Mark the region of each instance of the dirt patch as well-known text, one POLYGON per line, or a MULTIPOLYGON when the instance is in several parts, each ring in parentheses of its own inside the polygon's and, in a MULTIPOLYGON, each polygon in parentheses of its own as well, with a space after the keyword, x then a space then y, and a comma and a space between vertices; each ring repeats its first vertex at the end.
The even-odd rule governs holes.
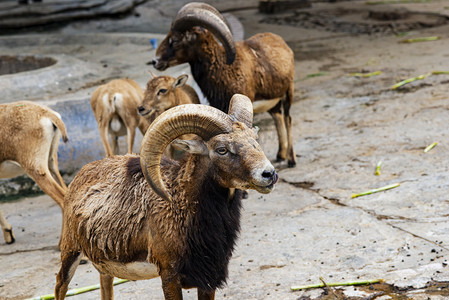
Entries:
POLYGON ((297 10, 293 14, 285 16, 273 16, 267 17, 261 20, 262 23, 282 25, 286 25, 308 29, 320 29, 335 32, 341 32, 355 34, 397 34, 405 32, 444 25, 448 23, 447 17, 441 15, 416 12, 411 12, 404 8, 394 8, 372 9, 368 8, 362 9, 338 8, 336 9, 302 10, 297 10))
POLYGON ((55 59, 48 57, 23 56, 10 56, 4 55, 0 57, 0 75, 5 75, 34 70, 47 67, 56 64, 57 61, 55 59))
POLYGON ((343 288, 333 287, 323 287, 322 292, 318 297, 304 296, 299 297, 298 300, 366 300, 377 299, 383 297, 388 297, 388 299, 397 300, 404 300, 415 299, 407 295, 411 292, 422 293, 434 296, 441 296, 445 297, 449 296, 449 282, 441 281, 443 282, 431 281, 423 289, 416 289, 411 287, 405 288, 399 288, 393 285, 385 283, 381 283, 358 286, 354 287, 354 290, 367 295, 365 296, 349 296, 345 295, 345 291, 343 288))

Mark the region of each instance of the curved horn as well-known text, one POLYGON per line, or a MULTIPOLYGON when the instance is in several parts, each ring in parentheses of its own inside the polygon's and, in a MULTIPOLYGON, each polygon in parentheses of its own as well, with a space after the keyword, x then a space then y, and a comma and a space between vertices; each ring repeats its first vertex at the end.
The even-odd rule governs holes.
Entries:
POLYGON ((253 114, 253 107, 252 102, 247 96, 240 94, 234 94, 231 99, 229 109, 229 114, 235 117, 239 121, 245 124, 248 128, 252 128, 253 114))
POLYGON ((176 31, 184 32, 195 26, 200 26, 209 30, 219 39, 226 51, 227 64, 232 64, 235 59, 236 53, 235 45, 232 34, 223 16, 213 7, 205 3, 192 2, 192 3, 187 4, 180 9, 172 24, 172 29, 176 31))
POLYGON ((192 2, 184 6, 184 7, 188 6, 189 9, 195 8, 200 9, 204 9, 208 10, 212 13, 216 14, 226 25, 228 27, 232 34, 233 38, 234 41, 239 40, 243 40, 244 36, 244 30, 242 25, 238 19, 238 18, 231 14, 232 13, 227 13, 221 14, 217 9, 206 3, 196 2, 192 2))
POLYGON ((167 200, 171 200, 171 196, 168 192, 162 180, 162 176, 160 170, 160 165, 162 154, 169 143, 179 136, 186 134, 196 134, 207 141, 212 137, 224 133, 232 132, 232 120, 227 114, 207 105, 193 104, 187 104, 178 106, 168 110, 155 119, 148 129, 142 141, 141 152, 141 166, 146 179, 154 191, 161 197, 167 200))

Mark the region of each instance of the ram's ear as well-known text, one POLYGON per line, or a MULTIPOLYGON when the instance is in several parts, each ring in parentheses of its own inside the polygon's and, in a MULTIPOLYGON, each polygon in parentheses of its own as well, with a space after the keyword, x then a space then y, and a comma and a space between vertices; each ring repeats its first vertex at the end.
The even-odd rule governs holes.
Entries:
POLYGON ((171 144, 175 147, 179 149, 190 153, 193 154, 208 155, 209 151, 204 141, 200 140, 188 140, 174 139, 171 144))

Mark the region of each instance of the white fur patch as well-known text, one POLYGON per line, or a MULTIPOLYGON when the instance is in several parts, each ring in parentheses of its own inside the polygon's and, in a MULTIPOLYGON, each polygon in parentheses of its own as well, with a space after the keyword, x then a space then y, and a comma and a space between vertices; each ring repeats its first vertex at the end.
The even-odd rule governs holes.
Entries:
POLYGON ((12 178, 25 174, 24 170, 21 168, 20 164, 14 161, 9 160, 1 162, 0 165, 0 178, 12 178))
POLYGON ((102 102, 104 111, 106 114, 111 114, 111 113, 115 112, 115 107, 110 103, 109 102, 109 94, 107 93, 105 93, 102 98, 102 102))
POLYGON ((278 104, 278 102, 282 99, 278 98, 277 99, 269 100, 260 100, 253 102, 253 109, 254 113, 260 113, 269 111, 271 109, 278 104))
POLYGON ((110 122, 110 129, 114 132, 119 133, 121 130, 121 123, 119 118, 116 114, 115 116, 113 116, 110 122))
POLYGON ((145 280, 154 278, 159 277, 158 269, 156 265, 144 261, 138 262, 133 262, 125 264, 116 262, 110 262, 100 264, 94 264, 98 269, 103 272, 114 276, 115 277, 132 280, 145 280))
MULTIPOLYGON (((52 121, 48 118, 46 117, 44 117, 39 121, 42 127, 44 133, 43 136, 44 136, 46 140, 44 144, 46 145, 50 145, 52 142, 54 135, 54 126, 52 121)), ((42 153, 42 151, 49 151, 46 149, 39 149, 39 152, 42 153)), ((44 156, 48 158, 48 154, 44 156)))
POLYGON ((120 93, 115 93, 114 96, 114 105, 116 109, 116 111, 118 111, 122 109, 123 105, 123 95, 120 93))

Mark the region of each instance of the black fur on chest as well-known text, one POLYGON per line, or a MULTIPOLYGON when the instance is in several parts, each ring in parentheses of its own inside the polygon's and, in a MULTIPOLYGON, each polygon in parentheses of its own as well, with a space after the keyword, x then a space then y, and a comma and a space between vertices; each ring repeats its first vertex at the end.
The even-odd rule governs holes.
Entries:
POLYGON ((226 113, 228 112, 231 97, 235 94, 233 91, 230 91, 228 86, 223 82, 214 82, 212 77, 210 73, 206 73, 203 71, 208 69, 203 62, 195 62, 191 64, 191 69, 193 77, 200 87, 202 92, 207 98, 209 101, 211 106, 216 108, 226 113))
POLYGON ((199 201, 197 213, 188 231, 187 238, 187 248, 183 258, 180 261, 178 268, 181 275, 183 287, 197 287, 206 291, 211 291, 217 288, 221 288, 225 284, 228 273, 228 266, 240 229, 240 220, 242 191, 236 190, 233 198, 228 199, 227 190, 213 183, 209 185, 205 184, 201 195, 205 195, 199 201))

